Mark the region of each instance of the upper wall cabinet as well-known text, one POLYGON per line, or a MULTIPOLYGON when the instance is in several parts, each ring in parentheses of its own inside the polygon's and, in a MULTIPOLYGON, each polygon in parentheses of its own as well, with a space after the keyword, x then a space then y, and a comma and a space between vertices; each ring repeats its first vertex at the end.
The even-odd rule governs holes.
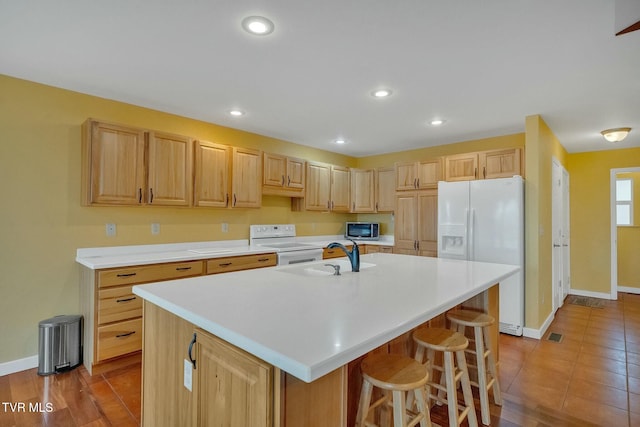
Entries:
POLYGON ((194 205, 202 207, 228 207, 230 199, 230 187, 229 183, 230 175, 231 147, 204 141, 196 141, 195 146, 195 168, 194 205))
POLYGON ((307 161, 306 172, 305 209, 310 210, 344 212, 349 212, 350 208, 350 173, 349 168, 322 163, 307 161))
POLYGON ((245 148, 233 147, 232 152, 232 196, 231 207, 240 208, 257 208, 261 207, 262 197, 262 151, 245 148))
POLYGON ((387 168, 380 168, 376 169, 376 178, 375 182, 376 190, 376 212, 393 212, 395 208, 396 173, 394 167, 389 167, 387 168))
POLYGON ((89 119, 83 125, 82 158, 82 201, 84 205, 138 205, 147 204, 167 206, 189 206, 192 198, 192 140, 186 137, 156 132, 147 133, 141 129, 100 122, 89 119))
POLYGON ((436 188, 438 181, 442 180, 442 158, 436 158, 415 162, 402 162, 396 163, 396 191, 402 191, 436 188))
POLYGON ((305 181, 305 166, 306 162, 303 160, 270 153, 263 153, 263 194, 296 197, 304 197, 305 181))
POLYGON ((465 181, 470 180, 509 177, 522 174, 521 165, 521 150, 517 148, 486 151, 447 156, 445 159, 445 177, 446 181, 465 181))
POLYGON ((358 213, 368 213, 375 212, 375 169, 350 169, 351 189, 351 212, 358 213))

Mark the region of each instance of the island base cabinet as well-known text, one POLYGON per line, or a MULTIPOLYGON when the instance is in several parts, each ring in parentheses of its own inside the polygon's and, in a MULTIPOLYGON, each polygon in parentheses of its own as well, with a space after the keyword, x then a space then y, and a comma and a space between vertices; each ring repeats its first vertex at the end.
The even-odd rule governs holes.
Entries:
POLYGON ((193 372, 193 391, 195 400, 194 411, 194 426, 203 427, 229 426, 234 427, 250 426, 261 427, 272 427, 272 381, 274 367, 202 330, 196 328, 195 335, 196 343, 195 360, 195 368, 193 372))

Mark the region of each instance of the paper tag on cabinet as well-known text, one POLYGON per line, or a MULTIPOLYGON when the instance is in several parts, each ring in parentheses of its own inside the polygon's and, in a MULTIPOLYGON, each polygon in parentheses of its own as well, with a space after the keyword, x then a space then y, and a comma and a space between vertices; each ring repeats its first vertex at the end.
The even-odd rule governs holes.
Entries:
POLYGON ((192 380, 193 366, 191 362, 186 359, 184 359, 184 387, 188 389, 190 391, 192 391, 192 380))

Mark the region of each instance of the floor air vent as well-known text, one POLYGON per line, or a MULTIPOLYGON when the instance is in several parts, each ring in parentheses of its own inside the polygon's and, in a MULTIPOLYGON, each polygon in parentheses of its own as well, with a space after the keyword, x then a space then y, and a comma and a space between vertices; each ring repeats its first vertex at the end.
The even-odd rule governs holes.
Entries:
POLYGON ((550 333, 547 339, 547 340, 559 343, 561 342, 563 337, 562 334, 556 333, 550 333))

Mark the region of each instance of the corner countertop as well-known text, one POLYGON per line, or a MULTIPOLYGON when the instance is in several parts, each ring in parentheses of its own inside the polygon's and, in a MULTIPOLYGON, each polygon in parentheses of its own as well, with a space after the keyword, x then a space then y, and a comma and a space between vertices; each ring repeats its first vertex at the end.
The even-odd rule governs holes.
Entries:
POLYGON ((517 266, 414 256, 377 253, 362 256, 361 261, 370 265, 357 273, 343 270, 342 276, 326 276, 307 274, 322 268, 326 261, 266 268, 133 286, 135 294, 306 382, 311 382, 493 286, 519 270, 517 266))
MULTIPOLYGON (((76 262, 90 269, 99 269, 184 261, 256 254, 273 253, 275 249, 271 249, 258 245, 250 245, 248 240, 239 240, 196 242, 191 242, 168 244, 119 246, 92 248, 77 248, 76 262)), ((341 236, 305 236, 296 238, 300 243, 314 244, 325 248, 331 242, 337 241, 346 245, 352 243, 341 236)), ((393 246, 393 236, 383 236, 377 241, 361 241, 360 244, 383 245, 393 246)))

